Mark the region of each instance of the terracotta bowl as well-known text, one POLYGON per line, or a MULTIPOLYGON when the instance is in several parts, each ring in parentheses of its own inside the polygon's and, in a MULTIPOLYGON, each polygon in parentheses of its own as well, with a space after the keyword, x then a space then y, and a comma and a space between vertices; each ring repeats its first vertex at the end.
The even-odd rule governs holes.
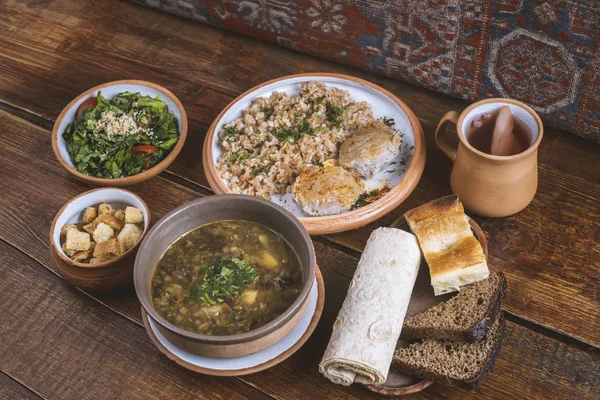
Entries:
POLYGON ((162 334, 171 342, 184 350, 197 355, 218 358, 233 358, 251 354, 266 348, 280 340, 296 325, 303 313, 315 277, 316 261, 314 248, 308 233, 299 220, 282 208, 264 199, 242 195, 220 195, 197 199, 174 210, 161 219, 150 231, 142 243, 135 262, 134 277, 135 288, 142 306, 162 334), (201 225, 216 221, 237 219, 258 222, 281 234, 298 254, 303 272, 303 286, 295 302, 280 316, 264 326, 242 334, 219 336, 205 335, 191 332, 178 328, 159 315, 152 305, 151 290, 151 279, 156 266, 164 251, 180 236, 201 225))
POLYGON ((152 83, 139 80, 121 80, 103 84, 90 89, 79 95, 64 108, 55 123, 52 132, 52 144, 55 155, 60 163, 79 180, 101 186, 125 187, 145 181, 157 175, 169 166, 175 159, 183 147, 187 134, 188 125, 187 116, 183 106, 176 96, 170 91, 163 87, 152 83), (109 99, 122 92, 128 91, 134 93, 138 92, 144 95, 157 96, 168 105, 169 110, 173 112, 178 124, 178 128, 180 135, 178 142, 169 154, 160 163, 149 169, 136 175, 116 179, 92 177, 77 171, 67 151, 67 145, 62 135, 69 124, 75 120, 75 116, 81 104, 86 100, 92 97, 96 97, 99 91, 102 91, 103 96, 109 99))
POLYGON ((119 188, 102 188, 88 191, 77 196, 65 204, 58 212, 53 221, 50 232, 50 259, 55 271, 66 281, 75 286, 92 291, 110 290, 131 283, 133 279, 133 269, 137 250, 151 223, 151 213, 145 202, 135 194, 119 188), (75 262, 68 257, 61 248, 60 235, 61 228, 66 224, 82 222, 82 213, 87 206, 96 206, 104 202, 110 204, 114 209, 129 206, 140 208, 144 216, 144 231, 138 243, 122 255, 109 261, 93 264, 75 262))
MULTIPOLYGON (((227 183, 221 176, 216 166, 222 150, 218 137, 218 133, 223 125, 241 117, 242 111, 250 106, 255 99, 269 96, 275 91, 284 92, 290 95, 297 93, 302 82, 316 81, 348 91, 355 100, 366 101, 372 106, 375 117, 393 117, 397 128, 403 133, 403 145, 412 147, 412 158, 403 176, 398 176, 398 181, 392 184, 391 190, 381 198, 371 204, 338 215, 320 216, 309 216, 302 212, 290 195, 281 199, 272 198, 273 201, 290 211, 304 224, 310 234, 320 235, 341 232, 362 227, 394 210, 411 194, 420 179, 425 165, 426 149, 424 134, 420 123, 411 109, 395 95, 381 87, 365 80, 345 75, 325 73, 306 73, 278 78, 261 84, 247 91, 231 102, 216 118, 207 133, 204 144, 202 157, 204 170, 211 189, 217 194, 226 194, 232 192, 227 183)), ((367 185, 376 185, 370 188, 381 187, 381 173, 366 181, 367 185)))

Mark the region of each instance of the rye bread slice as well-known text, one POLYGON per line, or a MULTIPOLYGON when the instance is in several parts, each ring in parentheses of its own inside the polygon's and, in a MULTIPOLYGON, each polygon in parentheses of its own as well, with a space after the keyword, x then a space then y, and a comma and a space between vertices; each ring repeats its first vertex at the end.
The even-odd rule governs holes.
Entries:
POLYGON ((490 326, 494 322, 501 307, 501 303, 506 290, 506 280, 502 272, 492 272, 488 278, 463 287, 459 293, 447 301, 439 304, 417 315, 405 320, 402 330, 401 336, 406 339, 443 339, 472 342, 478 341, 485 338, 490 326))
POLYGON ((407 348, 397 350, 392 361, 392 367, 399 372, 419 377, 436 382, 451 386, 465 386, 471 388, 478 387, 484 380, 488 371, 493 368, 494 362, 500 350, 505 324, 504 316, 500 313, 485 339, 474 343, 460 342, 448 340, 440 340, 426 339, 421 342, 412 344, 407 348))

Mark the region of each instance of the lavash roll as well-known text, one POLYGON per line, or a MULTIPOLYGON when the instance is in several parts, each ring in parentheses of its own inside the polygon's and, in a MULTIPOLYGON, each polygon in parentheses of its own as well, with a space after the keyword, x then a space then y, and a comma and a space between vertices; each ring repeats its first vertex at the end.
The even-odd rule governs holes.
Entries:
POLYGON ((354 382, 368 384, 381 384, 386 381, 396 344, 400 335, 404 319, 421 261, 421 254, 416 237, 408 232, 392 228, 379 228, 372 233, 367 243, 349 287, 345 300, 334 324, 331 338, 319 367, 321 373, 334 383, 348 386, 354 382))

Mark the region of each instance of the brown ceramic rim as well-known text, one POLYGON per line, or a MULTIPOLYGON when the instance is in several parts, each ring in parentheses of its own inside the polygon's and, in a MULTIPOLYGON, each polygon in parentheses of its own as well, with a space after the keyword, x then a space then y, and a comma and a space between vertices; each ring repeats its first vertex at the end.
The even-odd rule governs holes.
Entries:
POLYGON ((536 151, 543 137, 543 124, 538 114, 529 106, 519 101, 505 98, 490 98, 473 103, 461 112, 457 124, 457 132, 461 131, 461 127, 465 117, 467 115, 474 109, 482 105, 489 103, 499 102, 511 104, 520 107, 529 113, 535 120, 538 127, 538 138, 533 142, 529 148, 522 152, 511 156, 498 156, 485 153, 474 148, 466 139, 464 132, 457 135, 462 144, 477 155, 491 160, 502 161, 513 161, 517 159, 523 158, 536 151))
POLYGON ((186 140, 188 127, 187 115, 182 104, 176 96, 169 90, 159 85, 150 82, 139 80, 120 80, 106 83, 92 88, 82 93, 69 103, 62 111, 54 124, 52 132, 52 146, 56 157, 63 167, 75 176, 81 180, 103 186, 124 186, 136 184, 147 180, 157 175, 169 166, 179 154, 186 140), (99 90, 117 85, 128 85, 126 84, 144 86, 152 88, 160 92, 173 101, 181 114, 182 127, 177 144, 175 146, 165 159, 150 169, 138 174, 127 177, 114 179, 106 178, 99 178, 86 175, 78 171, 69 165, 63 158, 58 147, 58 129, 67 112, 80 100, 99 90))
POLYGON ((268 81, 256 86, 237 97, 218 115, 209 128, 203 147, 203 167, 211 189, 217 194, 232 193, 220 176, 213 161, 212 152, 216 126, 226 112, 236 103, 244 97, 265 86, 284 80, 298 78, 313 78, 322 77, 343 79, 361 84, 377 91, 388 97, 400 107, 407 116, 414 133, 414 156, 410 166, 402 180, 384 196, 373 203, 356 210, 337 215, 316 217, 297 217, 305 225, 310 234, 327 234, 340 232, 362 227, 388 213, 401 204, 415 188, 423 173, 426 157, 425 139, 422 127, 412 110, 402 101, 392 93, 381 87, 365 80, 347 75, 328 73, 307 73, 286 76, 268 81))
POLYGON ((313 333, 321 317, 324 306, 325 296, 325 290, 323 278, 320 269, 316 265, 315 276, 317 282, 318 296, 315 311, 307 329, 299 340, 287 350, 276 357, 259 365, 243 369, 235 370, 220 370, 202 367, 189 363, 170 352, 162 344, 154 334, 149 324, 149 318, 143 307, 141 309, 143 322, 146 330, 150 338, 159 351, 182 367, 195 372, 207 375, 218 376, 240 376, 259 372, 272 367, 282 362, 299 350, 313 333))
POLYGON ((53 248, 60 259, 69 264, 77 267, 88 268, 102 268, 110 265, 124 258, 135 251, 144 238, 151 223, 151 212, 144 200, 134 193, 121 188, 111 187, 103 187, 90 190, 82 193, 74 197, 64 204, 60 210, 56 214, 53 220, 50 231, 50 246, 53 248), (81 197, 97 191, 102 191, 106 190, 116 190, 125 192, 137 198, 142 204, 148 216, 148 220, 141 237, 131 248, 121 255, 115 258, 102 262, 94 264, 84 263, 74 261, 64 255, 63 252, 56 248, 53 238, 57 221, 69 204, 81 197))
MULTIPOLYGON (((243 333, 224 336, 199 334, 182 329, 169 322, 157 313, 149 299, 142 295, 143 291, 139 286, 146 283, 140 283, 135 271, 138 267, 138 261, 136 257, 134 272, 134 284, 137 296, 143 308, 152 320, 167 330, 189 339, 212 344, 233 344, 246 342, 258 337, 266 335, 278 329, 291 319, 294 314, 300 310, 302 306, 307 300, 314 281, 314 277, 317 269, 316 256, 310 235, 300 221, 288 211, 272 202, 258 197, 236 194, 202 197, 187 203, 173 210, 159 220, 149 232, 147 236, 149 240, 165 224, 171 223, 170 219, 193 204, 200 202, 206 203, 223 201, 229 198, 239 198, 246 202, 254 202, 271 209, 272 212, 279 212, 292 222, 304 240, 308 244, 310 264, 302 267, 308 268, 308 277, 296 299, 284 312, 272 321, 256 329, 243 333)), ((285 238, 287 232, 277 232, 285 238)))
MULTIPOLYGON (((381 385, 364 385, 370 390, 388 396, 398 396, 411 394, 419 392, 427 388, 433 384, 433 382, 424 379, 412 385, 403 387, 388 387, 381 385)), ((488 247, 484 232, 478 224, 474 220, 469 218, 469 223, 481 245, 486 259, 488 255, 488 247)), ((408 228, 408 224, 403 216, 399 216, 389 227, 402 229, 403 228, 408 228)))

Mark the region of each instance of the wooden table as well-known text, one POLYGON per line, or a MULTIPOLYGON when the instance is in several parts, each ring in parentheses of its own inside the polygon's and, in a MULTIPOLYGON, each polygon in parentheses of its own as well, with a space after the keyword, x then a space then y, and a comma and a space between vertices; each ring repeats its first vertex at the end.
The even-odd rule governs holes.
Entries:
MULTIPOLYGON (((306 399, 382 398, 358 385, 347 388, 332 384, 318 373, 317 367, 364 244, 373 228, 387 225, 410 208, 449 193, 450 161, 436 147, 432 136, 438 120, 447 110, 464 108, 466 103, 409 85, 124 2, 39 1, 0 1, 0 308, 0 398, 99 398, 306 399), (48 234, 53 215, 68 199, 91 188, 75 180, 55 161, 50 142, 50 130, 61 109, 75 96, 93 86, 117 79, 144 79, 170 88, 185 105, 190 121, 189 139, 177 160, 159 177, 130 189, 144 198, 157 217, 192 199, 212 194, 206 183, 200 156, 204 135, 213 119, 231 100, 254 85, 279 76, 314 71, 344 73, 365 78, 392 91, 412 107, 423 126, 427 139, 427 162, 422 180, 407 201, 387 216, 359 230, 313 239, 328 290, 324 314, 315 332, 302 349, 284 363, 263 372, 238 378, 216 378, 192 373, 171 362, 154 348, 141 323, 139 303, 132 288, 101 294, 86 293, 64 283, 49 266, 48 234)), ((536 198, 528 208, 511 218, 489 219, 475 217, 488 236, 491 266, 506 273, 509 287, 504 306, 508 322, 502 352, 482 388, 472 391, 434 385, 414 398, 597 398, 600 388, 600 145, 549 129, 540 148, 540 184, 536 198)))

